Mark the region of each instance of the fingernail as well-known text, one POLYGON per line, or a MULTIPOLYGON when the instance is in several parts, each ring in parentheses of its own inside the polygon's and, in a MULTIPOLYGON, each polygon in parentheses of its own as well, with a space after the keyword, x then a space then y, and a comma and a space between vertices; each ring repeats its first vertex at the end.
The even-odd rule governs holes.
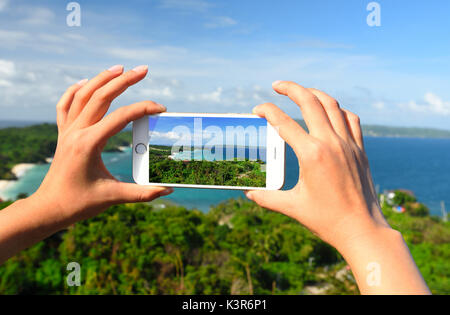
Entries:
POLYGON ((76 83, 81 86, 82 86, 88 82, 88 79, 85 79, 81 80, 78 82, 76 83))
POLYGON ((123 72, 123 67, 124 69, 123 65, 117 65, 113 66, 107 70, 113 73, 119 73, 123 72))
POLYGON ((278 80, 272 83, 272 85, 273 87, 278 85, 283 81, 278 80))
POLYGON ((131 70, 139 73, 143 72, 146 72, 148 69, 148 65, 142 65, 138 66, 131 70))
POLYGON ((159 193, 160 196, 166 196, 170 194, 174 191, 172 188, 168 188, 164 190, 159 193))
POLYGON ((252 194, 250 191, 245 191, 244 194, 245 194, 247 198, 251 200, 252 194))
POLYGON ((166 107, 164 105, 157 103, 157 104, 160 108, 161 110, 166 111, 166 107))

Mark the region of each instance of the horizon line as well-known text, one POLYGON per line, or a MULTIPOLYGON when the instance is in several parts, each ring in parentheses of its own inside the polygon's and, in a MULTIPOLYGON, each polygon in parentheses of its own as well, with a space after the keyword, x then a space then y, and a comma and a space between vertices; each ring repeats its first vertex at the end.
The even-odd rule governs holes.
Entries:
MULTIPOLYGON (((450 127, 449 129, 434 127, 422 126, 418 126, 410 125, 412 126, 393 125, 378 123, 363 123, 360 127, 383 127, 398 128, 405 129, 409 128, 422 129, 436 130, 441 131, 446 131, 450 132, 450 127)), ((14 119, 0 119, 0 123, 4 122, 7 123, 26 123, 26 126, 31 126, 35 124, 52 124, 56 125, 56 121, 40 120, 30 120, 24 119, 26 120, 14 119)), ((292 118, 298 122, 305 122, 304 119, 296 118, 292 118)), ((24 127, 23 125, 21 126, 12 125, 4 128, 15 127, 24 127)), ((1 126, 0 129, 4 129, 1 126)))

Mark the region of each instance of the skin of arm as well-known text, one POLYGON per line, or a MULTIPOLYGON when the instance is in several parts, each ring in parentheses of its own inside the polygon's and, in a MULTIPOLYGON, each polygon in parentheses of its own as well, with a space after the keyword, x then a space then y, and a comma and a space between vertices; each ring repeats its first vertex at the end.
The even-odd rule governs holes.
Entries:
POLYGON ((159 113, 166 110, 164 106, 150 101, 144 101, 131 105, 122 107, 105 117, 112 101, 121 94, 130 86, 140 81, 147 75, 148 66, 140 66, 124 73, 124 66, 116 65, 90 80, 83 80, 69 88, 62 97, 57 105, 58 142, 54 158, 48 173, 38 190, 28 198, 17 201, 0 212, 0 264, 24 249, 78 221, 92 217, 100 213, 112 205, 121 203, 150 201, 160 196, 168 195, 174 190, 160 187, 149 187, 120 182, 112 176, 103 164, 101 153, 109 138, 123 129, 127 124, 144 116, 159 113))
POLYGON ((367 157, 365 151, 359 118, 354 114, 342 108, 336 100, 322 91, 301 86, 293 82, 277 81, 273 83, 274 90, 279 94, 287 96, 299 106, 309 130, 308 134, 302 127, 275 105, 268 103, 254 107, 254 113, 267 119, 278 131, 281 137, 292 147, 298 158, 300 168, 299 181, 291 191, 246 191, 247 197, 264 207, 292 217, 339 251, 351 267, 361 293, 366 294, 431 294, 420 273, 400 233, 392 229, 383 216, 374 187, 367 157))

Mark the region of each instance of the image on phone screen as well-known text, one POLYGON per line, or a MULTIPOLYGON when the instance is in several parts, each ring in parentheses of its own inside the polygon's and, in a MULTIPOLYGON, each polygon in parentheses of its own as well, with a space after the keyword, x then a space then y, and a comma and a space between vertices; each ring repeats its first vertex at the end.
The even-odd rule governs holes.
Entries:
POLYGON ((159 183, 193 185, 260 187, 266 187, 266 165, 267 121, 262 118, 212 117, 177 117, 149 116, 149 183, 159 183))

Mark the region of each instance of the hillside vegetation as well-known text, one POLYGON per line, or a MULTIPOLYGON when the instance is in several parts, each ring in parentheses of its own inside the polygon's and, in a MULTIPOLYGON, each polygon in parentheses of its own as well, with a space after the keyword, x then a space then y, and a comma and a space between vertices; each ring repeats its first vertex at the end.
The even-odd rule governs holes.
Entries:
MULTIPOLYGON (((230 200, 211 209, 209 213, 186 209, 180 206, 168 205, 164 208, 160 205, 136 204, 114 206, 95 218, 79 223, 17 255, 0 267, 0 294, 227 294, 311 294, 315 293, 358 294, 355 281, 345 262, 338 253, 296 222, 280 214, 265 210, 251 202, 242 200, 230 200), (68 287, 66 283, 66 267, 69 262, 78 262, 81 266, 81 287, 68 287)), ((450 293, 450 225, 430 216, 421 217, 395 213, 388 208, 384 210, 391 225, 402 232, 423 275, 433 293, 450 293)))
MULTIPOLYGON (((12 167, 19 163, 45 163, 45 158, 53 156, 57 141, 57 127, 53 124, 42 124, 18 128, 12 127, 0 129, 0 179, 15 179, 15 176, 11 172, 12 167)), ((450 138, 450 131, 444 130, 421 128, 409 128, 378 126, 363 126, 363 131, 366 136, 389 137, 409 137, 432 138, 450 138)), ((111 138, 106 147, 104 152, 109 152, 118 151, 118 146, 127 146, 131 144, 132 140, 132 131, 125 131, 111 138)), ((303 120, 297 120, 305 129, 306 126, 303 120)))
POLYGON ((266 173, 262 169, 264 164, 262 160, 253 161, 247 160, 238 161, 237 159, 220 161, 192 160, 183 161, 170 159, 171 151, 171 147, 165 146, 156 146, 152 145, 149 150, 149 182, 154 183, 188 184, 207 185, 231 186, 252 187, 266 187, 266 173))
MULTIPOLYGON (((437 129, 429 128, 405 127, 382 126, 380 125, 362 125, 362 129, 364 136, 373 137, 383 137, 406 138, 435 138, 450 139, 450 130, 437 129)), ((307 129, 306 123, 302 120, 296 120, 306 131, 307 129)))
MULTIPOLYGON (((21 163, 45 163, 46 157, 52 157, 56 148, 58 134, 56 125, 52 124, 42 124, 20 128, 8 128, 0 129, 0 179, 16 179, 11 170, 14 165, 21 163)), ((126 146, 132 143, 132 136, 131 131, 127 131, 118 134, 110 139, 104 151, 118 151, 118 146, 126 146)))
POLYGON ((419 138, 450 138, 450 130, 445 130, 428 128, 398 127, 381 126, 375 125, 363 125, 362 129, 365 136, 380 137, 396 137, 419 138))

